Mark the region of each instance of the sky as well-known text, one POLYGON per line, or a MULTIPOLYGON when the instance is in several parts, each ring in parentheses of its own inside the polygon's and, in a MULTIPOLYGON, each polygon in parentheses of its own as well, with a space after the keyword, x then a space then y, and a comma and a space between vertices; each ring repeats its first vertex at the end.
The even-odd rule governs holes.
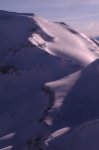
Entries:
POLYGON ((47 19, 57 21, 63 21, 70 25, 76 29, 89 35, 99 35, 99 28, 98 30, 99 24, 99 0, 0 0, 0 10, 4 10, 18 12, 23 12, 34 13, 39 16, 41 16, 47 19))

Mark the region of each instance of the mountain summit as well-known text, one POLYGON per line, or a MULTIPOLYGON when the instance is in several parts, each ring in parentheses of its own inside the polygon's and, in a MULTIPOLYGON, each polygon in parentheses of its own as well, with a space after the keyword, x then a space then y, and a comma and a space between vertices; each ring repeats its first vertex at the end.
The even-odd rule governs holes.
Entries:
MULTIPOLYGON (((98 102, 99 96, 98 91, 99 85, 99 81, 98 77, 99 73, 99 48, 95 42, 83 34, 78 32, 73 29, 68 25, 62 22, 52 22, 44 19, 33 14, 21 13, 15 13, 3 11, 0 11, 0 150, 37 150, 43 150, 47 149, 56 150, 62 143, 61 137, 65 140, 64 145, 62 145, 61 150, 65 150, 68 145, 68 132, 72 135, 72 134, 72 130, 82 124, 99 118, 98 102), (57 142, 58 137, 60 140, 57 142)), ((69 143, 73 144, 70 139, 69 143)), ((78 128, 77 133, 78 136, 79 129, 78 128)), ((77 132, 73 131, 74 134, 77 132)))

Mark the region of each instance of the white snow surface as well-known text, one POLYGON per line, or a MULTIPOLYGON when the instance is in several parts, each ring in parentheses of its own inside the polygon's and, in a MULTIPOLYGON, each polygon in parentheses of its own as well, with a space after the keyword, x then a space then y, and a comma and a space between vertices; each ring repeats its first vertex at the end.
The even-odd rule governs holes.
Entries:
POLYGON ((45 44, 45 49, 43 46, 42 48, 49 53, 55 56, 61 57, 63 59, 70 58, 79 63, 80 63, 85 66, 92 62, 93 61, 97 58, 97 52, 99 55, 99 49, 92 41, 82 34, 75 32, 69 27, 64 25, 65 26, 60 25, 60 24, 47 21, 44 19, 36 17, 34 17, 34 18, 41 28, 43 32, 44 32, 50 36, 53 37, 53 41, 47 41, 47 38, 45 42, 44 41, 42 38, 43 38, 41 34, 39 35, 33 34, 31 39, 29 40, 35 44, 45 44), (85 54, 86 52, 86 56, 85 54))
MULTIPOLYGON (((75 128, 85 122, 91 121, 99 118, 99 109, 98 111, 99 101, 98 103, 99 96, 98 92, 99 86, 99 59, 98 61, 99 53, 99 47, 90 39, 84 35, 74 30, 66 24, 61 22, 54 22, 48 21, 40 17, 38 17, 33 14, 29 14, 13 13, 4 11, 0 11, 0 150, 40 150, 42 147, 42 150, 48 149, 55 150, 59 149, 64 150, 68 146, 68 148, 68 150, 73 150, 67 144, 69 140, 70 145, 72 145, 72 141, 70 138, 75 132, 75 128), (64 142, 62 143, 62 138, 64 142), (70 133, 70 136, 67 135, 70 133), (59 139, 57 143, 58 137, 59 139)), ((79 137, 77 133, 77 138, 79 137)))

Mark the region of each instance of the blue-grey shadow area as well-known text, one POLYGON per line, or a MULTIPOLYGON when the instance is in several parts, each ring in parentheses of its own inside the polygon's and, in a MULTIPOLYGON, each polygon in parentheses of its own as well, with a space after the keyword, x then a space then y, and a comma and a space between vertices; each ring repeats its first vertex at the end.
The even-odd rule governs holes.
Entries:
POLYGON ((64 102, 61 108, 60 113, 60 119, 62 119, 66 121, 69 126, 71 126, 81 124, 84 122, 90 121, 91 120, 98 119, 99 117, 99 60, 96 60, 84 69, 81 74, 78 80, 69 93, 66 97, 65 96, 64 102))
MULTIPOLYGON (((19 14, 12 15, 12 13, 7 13, 2 12, 0 16, 0 74, 0 149, 8 146, 12 145, 14 150, 18 145, 22 144, 30 138, 38 136, 43 135, 46 130, 45 126, 39 121, 42 116, 44 111, 48 106, 49 100, 42 91, 42 86, 47 82, 57 80, 78 70, 82 67, 74 65, 67 61, 63 64, 62 60, 56 57, 52 56, 40 49, 35 46, 28 43, 28 39, 32 34, 34 32, 43 32, 42 30, 36 22, 36 21, 23 15, 17 15, 19 14)), ((45 32, 44 37, 46 40, 45 36, 50 37, 45 32)), ((52 37, 46 39, 53 41, 52 37)))

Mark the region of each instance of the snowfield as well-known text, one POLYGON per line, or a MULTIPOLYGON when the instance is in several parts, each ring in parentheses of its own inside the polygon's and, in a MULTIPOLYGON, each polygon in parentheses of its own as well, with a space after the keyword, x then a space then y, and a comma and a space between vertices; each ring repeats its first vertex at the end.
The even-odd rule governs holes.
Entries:
POLYGON ((98 142, 99 136, 99 64, 99 48, 97 43, 81 33, 77 32, 68 25, 62 22, 52 22, 36 16, 34 14, 5 12, 7 11, 0 11, 0 150, 90 150, 99 150, 99 146, 98 142))

